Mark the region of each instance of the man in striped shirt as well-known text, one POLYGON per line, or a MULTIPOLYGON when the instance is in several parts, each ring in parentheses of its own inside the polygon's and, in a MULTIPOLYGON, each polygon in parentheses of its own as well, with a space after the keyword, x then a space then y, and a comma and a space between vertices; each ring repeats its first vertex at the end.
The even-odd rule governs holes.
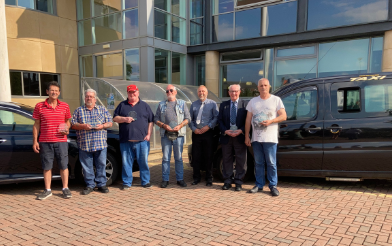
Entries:
POLYGON ((51 183, 53 163, 55 156, 59 167, 63 185, 63 198, 72 198, 71 192, 68 187, 68 179, 69 175, 68 166, 68 149, 67 136, 69 132, 70 123, 69 120, 71 117, 69 106, 67 103, 58 100, 60 93, 60 85, 54 81, 49 83, 46 92, 50 97, 43 102, 41 102, 36 104, 33 114, 35 121, 33 128, 33 151, 40 154, 43 171, 45 186, 45 190, 37 196, 37 200, 43 200, 52 195, 51 190, 51 183), (39 131, 40 132, 39 141, 38 138, 39 131))
POLYGON ((79 157, 83 170, 84 178, 86 185, 86 187, 81 194, 86 195, 92 192, 96 185, 101 193, 108 193, 109 190, 106 186, 106 171, 107 145, 107 130, 105 129, 112 127, 112 118, 108 111, 104 106, 96 105, 96 91, 92 89, 87 89, 85 92, 85 105, 77 108, 74 113, 72 119, 72 129, 76 129, 78 147, 79 149, 79 157), (96 168, 96 174, 94 174, 94 165, 96 168))

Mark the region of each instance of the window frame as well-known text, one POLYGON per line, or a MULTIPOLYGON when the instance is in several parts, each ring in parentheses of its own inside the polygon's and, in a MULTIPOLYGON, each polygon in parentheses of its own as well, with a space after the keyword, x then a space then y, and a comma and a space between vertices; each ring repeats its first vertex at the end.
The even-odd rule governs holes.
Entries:
POLYGON ((15 0, 15 5, 5 4, 7 6, 11 6, 21 8, 28 9, 33 11, 37 11, 41 13, 44 13, 55 16, 58 16, 57 11, 57 0, 51 0, 52 2, 52 7, 53 12, 47 12, 37 9, 36 2, 36 0, 34 0, 34 8, 29 8, 17 5, 19 0, 15 0))
MULTIPOLYGON (((21 74, 21 81, 22 91, 22 95, 11 95, 11 97, 16 98, 47 98, 47 95, 41 95, 41 91, 42 86, 41 81, 41 74, 57 75, 58 79, 58 82, 61 89, 61 78, 60 74, 56 73, 38 72, 31 71, 13 70, 9 70, 9 72, 20 72, 21 74), (40 96, 35 96, 25 95, 24 86, 24 78, 23 73, 34 73, 38 74, 39 90, 40 96)), ((61 93, 60 94, 59 98, 61 99, 62 98, 61 93)))

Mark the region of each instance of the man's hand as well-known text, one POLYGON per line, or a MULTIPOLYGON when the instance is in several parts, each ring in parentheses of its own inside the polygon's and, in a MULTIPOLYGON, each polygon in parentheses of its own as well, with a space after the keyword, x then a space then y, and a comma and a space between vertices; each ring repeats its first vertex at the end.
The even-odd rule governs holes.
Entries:
POLYGON ((97 130, 101 130, 104 129, 104 124, 100 124, 96 125, 97 126, 93 129, 97 130))
POLYGON ((241 134, 242 134, 242 130, 240 129, 233 131, 232 137, 236 137, 241 134))
POLYGON ((124 123, 130 123, 135 120, 131 117, 123 117, 124 119, 124 123))
POLYGON ((201 134, 201 129, 195 129, 194 133, 197 134, 201 134))
POLYGON ((264 120, 266 121, 262 121, 260 124, 261 126, 265 126, 266 127, 273 123, 273 121, 271 120, 264 120))
POLYGON ((177 132, 182 128, 181 125, 178 125, 172 129, 174 131, 172 132, 177 132))
POLYGON ((151 134, 150 136, 148 133, 144 139, 146 141, 150 141, 151 134))
POLYGON ((34 142, 32 147, 35 153, 39 153, 40 147, 39 148, 39 143, 38 142, 34 142))
POLYGON ((226 129, 225 134, 231 137, 233 137, 233 131, 229 130, 227 130, 226 129))
POLYGON ((202 132, 199 134, 203 134, 209 130, 211 128, 207 125, 205 126, 199 130, 202 132))
POLYGON ((245 138, 245 143, 247 146, 251 146, 251 141, 249 137, 247 135, 245 138))
POLYGON ((163 130, 164 128, 165 130, 170 132, 174 130, 169 126, 170 125, 164 124, 163 126, 163 130))

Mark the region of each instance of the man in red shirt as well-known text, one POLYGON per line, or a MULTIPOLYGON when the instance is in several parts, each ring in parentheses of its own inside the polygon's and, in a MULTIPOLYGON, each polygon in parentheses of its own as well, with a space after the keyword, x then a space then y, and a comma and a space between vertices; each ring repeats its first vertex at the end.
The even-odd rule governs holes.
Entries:
POLYGON ((37 196, 37 200, 43 200, 52 195, 51 190, 51 183, 53 162, 55 156, 59 167, 63 185, 63 198, 72 198, 71 192, 68 187, 68 179, 69 175, 68 166, 68 149, 67 136, 69 132, 71 115, 68 103, 58 100, 60 93, 60 87, 58 83, 53 81, 49 83, 46 91, 49 96, 50 97, 43 102, 37 103, 34 110, 33 117, 35 119, 35 123, 33 127, 33 151, 40 154, 43 171, 45 186, 45 190, 37 196), (38 142, 38 135, 40 131, 40 136, 38 142))

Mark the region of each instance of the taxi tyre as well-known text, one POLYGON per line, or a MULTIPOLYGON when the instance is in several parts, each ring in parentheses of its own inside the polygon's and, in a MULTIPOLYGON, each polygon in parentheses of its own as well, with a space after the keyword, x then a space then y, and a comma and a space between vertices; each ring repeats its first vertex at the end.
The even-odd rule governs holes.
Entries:
MULTIPOLYGON (((106 167, 106 177, 107 179, 106 186, 110 186, 117 179, 120 167, 120 166, 117 161, 113 154, 109 151, 107 152, 106 167)), ((79 160, 78 161, 75 167, 75 173, 76 181, 77 179, 80 183, 85 184, 83 172, 81 164, 79 160)), ((94 166, 94 170, 95 172, 95 168, 94 166)))

